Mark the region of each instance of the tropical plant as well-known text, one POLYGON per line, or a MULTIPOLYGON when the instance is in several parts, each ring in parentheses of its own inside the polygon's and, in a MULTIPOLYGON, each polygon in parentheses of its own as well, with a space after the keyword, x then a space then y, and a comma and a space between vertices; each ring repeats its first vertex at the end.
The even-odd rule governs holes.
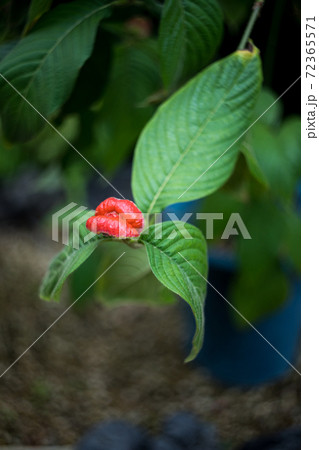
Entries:
MULTIPOLYGON (((258 49, 248 39, 262 2, 257 3, 238 50, 221 59, 218 54, 223 35, 223 13, 217 0, 165 0, 164 4, 151 0, 140 2, 120 0, 75 0, 67 2, 32 0, 28 12, 21 12, 18 23, 5 33, 0 51, 0 96, 3 143, 27 146, 46 138, 52 127, 61 135, 66 120, 74 121, 70 134, 74 151, 79 144, 86 159, 103 170, 107 176, 112 174, 129 155, 135 145, 132 176, 132 189, 135 204, 150 220, 139 236, 131 238, 115 238, 107 234, 97 234, 90 238, 84 224, 80 227, 77 246, 72 245, 73 239, 51 263, 40 290, 41 298, 57 300, 67 277, 82 265, 98 247, 105 247, 104 255, 113 254, 114 240, 128 244, 129 261, 122 265, 114 279, 122 277, 128 287, 153 273, 159 282, 154 288, 157 293, 161 284, 184 299, 191 306, 196 322, 196 331, 188 361, 196 357, 202 345, 204 325, 203 307, 206 294, 207 260, 206 242, 198 227, 176 221, 155 223, 154 216, 171 204, 204 198, 219 190, 230 178, 242 150, 254 177, 266 184, 272 184, 273 168, 277 167, 275 147, 273 162, 266 158, 262 146, 266 134, 271 139, 269 131, 259 127, 243 140, 254 116, 262 80, 261 63, 258 49)), ((277 189, 283 195, 290 193, 292 181, 287 179, 277 189)), ((69 161, 65 146, 60 152, 52 153, 52 158, 69 161)), ((290 129, 287 123, 276 139, 285 141, 290 129)), ((123 290, 116 290, 112 297, 124 298, 123 290)), ((291 166, 298 170, 292 157, 291 166)), ((96 212, 90 210, 88 217, 96 212)))

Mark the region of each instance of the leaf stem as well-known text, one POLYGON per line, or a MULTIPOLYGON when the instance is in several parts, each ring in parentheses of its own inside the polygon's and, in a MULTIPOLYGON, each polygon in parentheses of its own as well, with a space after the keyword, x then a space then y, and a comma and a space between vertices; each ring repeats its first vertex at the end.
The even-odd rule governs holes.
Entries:
POLYGON ((251 16, 245 30, 237 50, 244 50, 253 28, 260 11, 264 3, 264 0, 259 0, 254 3, 251 16))
POLYGON ((130 247, 134 249, 137 249, 143 247, 144 244, 137 240, 131 239, 124 239, 121 241, 130 247))

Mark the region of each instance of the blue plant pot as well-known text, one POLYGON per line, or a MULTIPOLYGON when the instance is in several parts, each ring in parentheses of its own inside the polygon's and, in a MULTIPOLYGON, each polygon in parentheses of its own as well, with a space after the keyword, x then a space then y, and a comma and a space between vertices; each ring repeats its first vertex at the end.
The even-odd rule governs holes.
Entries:
MULTIPOLYGON (((251 327, 237 328, 231 316, 234 312, 228 303, 210 287, 208 287, 205 309, 205 335, 203 348, 194 362, 204 367, 218 380, 229 385, 252 386, 271 381, 286 374, 291 368, 287 362, 251 327)), ((300 310, 300 282, 297 278, 291 282, 289 296, 284 304, 277 311, 254 324, 258 331, 292 364, 296 362, 300 340, 301 315, 300 310)), ((228 293, 230 284, 235 272, 234 262, 231 255, 226 254, 210 257, 209 274, 209 281, 224 297, 230 301, 228 293)), ((189 308, 185 308, 186 322, 188 326, 188 342, 187 346, 189 351, 194 330, 194 320, 189 308)))
POLYGON ((189 223, 194 224, 196 220, 196 214, 199 210, 200 212, 200 207, 202 203, 202 200, 197 200, 193 201, 185 202, 173 204, 169 206, 163 211, 162 216, 162 220, 164 221, 175 220, 170 218, 168 214, 173 213, 177 216, 177 220, 181 220, 186 213, 190 213, 192 214, 188 220, 186 221, 189 223))

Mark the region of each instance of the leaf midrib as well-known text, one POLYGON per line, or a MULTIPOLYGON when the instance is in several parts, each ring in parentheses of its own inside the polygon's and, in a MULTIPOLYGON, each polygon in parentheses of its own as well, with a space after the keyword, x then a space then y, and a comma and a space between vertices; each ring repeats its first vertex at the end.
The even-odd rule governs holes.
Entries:
POLYGON ((24 91, 24 95, 27 99, 27 95, 29 94, 30 88, 34 79, 37 74, 41 69, 46 60, 61 43, 67 36, 71 33, 86 20, 104 9, 113 5, 117 2, 115 0, 114 2, 101 6, 93 11, 92 11, 80 19, 69 28, 55 43, 44 56, 36 70, 35 70, 26 87, 24 91))
MULTIPOLYGON (((61 273, 61 274, 58 279, 58 280, 55 284, 55 288, 54 288, 51 296, 52 296, 53 299, 59 292, 62 286, 59 286, 64 277, 65 273, 68 273, 69 268, 73 265, 72 264, 74 256, 78 250, 76 249, 72 249, 74 250, 72 253, 68 255, 66 261, 68 262, 62 262, 64 268, 61 273)), ((99 241, 96 241, 91 243, 85 244, 79 249, 82 250, 86 250, 90 247, 92 246, 93 247, 98 245, 99 241)))
POLYGON ((220 106, 220 101, 215 109, 210 113, 208 117, 200 127, 195 135, 190 141, 190 142, 184 151, 180 156, 174 165, 165 178, 162 184, 157 192, 154 197, 147 212, 151 213, 153 208, 157 201, 160 195, 170 180, 182 161, 190 151, 193 145, 198 138, 200 136, 210 120, 212 115, 216 113, 220 106))
MULTIPOLYGON (((173 258, 158 247, 152 243, 148 241, 145 241, 145 243, 151 246, 159 251, 167 258, 175 264, 177 265, 177 266, 183 275, 184 274, 187 280, 189 285, 193 286, 198 298, 201 299, 201 297, 197 291, 198 289, 198 287, 194 286, 192 282, 189 277, 185 271, 181 266, 181 265, 177 263, 177 261, 173 259, 173 258)), ((176 293, 179 295, 180 295, 177 291, 176 293)))
POLYGON ((179 77, 183 71, 185 56, 186 49, 185 42, 187 39, 187 32, 185 16, 185 9, 186 7, 185 0, 179 0, 180 5, 182 14, 181 21, 182 21, 182 25, 183 43, 181 53, 181 57, 178 64, 175 79, 179 77))
POLYGON ((211 111, 206 119, 203 123, 199 128, 195 135, 190 141, 186 148, 182 153, 174 165, 165 178, 162 184, 157 192, 154 197, 148 209, 147 213, 151 213, 153 208, 162 192, 170 180, 182 161, 190 151, 195 142, 200 136, 210 121, 213 115, 217 112, 221 105, 227 97, 229 93, 232 89, 235 84, 236 84, 237 80, 245 68, 245 65, 239 72, 235 78, 230 88, 220 100, 215 108, 211 111))

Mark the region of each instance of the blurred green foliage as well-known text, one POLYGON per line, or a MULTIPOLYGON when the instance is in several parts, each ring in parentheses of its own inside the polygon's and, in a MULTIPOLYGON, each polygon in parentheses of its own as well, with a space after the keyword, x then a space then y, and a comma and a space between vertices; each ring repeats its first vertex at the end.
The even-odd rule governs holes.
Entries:
MULTIPOLYGON (((145 125, 168 94, 167 90, 174 90, 217 57, 224 56, 226 45, 231 41, 232 50, 236 48, 241 30, 250 13, 252 1, 225 0, 213 3, 219 17, 221 9, 224 17, 224 40, 202 42, 203 53, 192 54, 192 47, 186 42, 193 23, 178 24, 186 27, 186 38, 174 40, 174 36, 164 32, 160 24, 163 2, 152 0, 129 2, 116 10, 110 7, 107 19, 97 11, 95 20, 88 21, 80 33, 69 33, 70 39, 64 39, 63 44, 49 59, 48 70, 54 74, 52 78, 40 77, 42 66, 39 58, 48 47, 41 30, 49 24, 53 38, 74 29, 82 11, 107 6, 107 11, 110 2, 76 0, 68 1, 33 0, 28 2, 1 0, 0 5, 0 72, 11 76, 11 66, 21 65, 16 70, 20 87, 26 95, 30 81, 33 85, 34 96, 32 100, 64 137, 68 140, 94 165, 111 178, 125 164, 130 161, 137 139, 145 125), (41 45, 34 53, 34 61, 23 70, 28 44, 37 33, 42 36, 41 45), (174 54, 178 60, 165 71, 165 52, 174 54), (90 44, 82 45, 83 32, 89 37, 90 44), (59 92, 59 83, 63 83, 66 78, 69 82, 59 92)), ((287 114, 282 101, 275 102, 279 93, 268 88, 261 91, 253 118, 258 121, 248 132, 241 144, 241 153, 234 174, 223 188, 206 199, 202 209, 208 212, 223 212, 226 220, 232 212, 240 212, 253 240, 243 240, 236 237, 227 243, 220 240, 226 221, 215 221, 213 249, 216 245, 229 246, 237 256, 239 271, 232 287, 231 299, 239 310, 250 320, 254 321, 271 312, 286 300, 289 289, 289 273, 300 271, 300 221, 296 200, 300 171, 300 117, 287 114)), ((62 138, 19 100, 18 112, 10 97, 18 98, 4 81, 0 80, 0 173, 2 185, 16 176, 26 167, 34 166, 41 170, 58 168, 67 199, 86 205, 88 181, 94 174, 62 138), (21 127, 11 130, 11 120, 19 113, 21 127)), ((120 275, 103 279, 97 288, 98 296, 118 300, 142 298, 146 285, 152 286, 154 298, 161 297, 166 301, 166 294, 157 281, 151 278, 141 262, 141 272, 129 275, 143 281, 126 290, 120 275)), ((109 257, 98 252, 72 275, 71 287, 75 296, 80 294, 109 257)), ((117 244, 111 244, 110 255, 118 250, 117 244)), ((222 27, 211 22, 221 34, 222 27)), ((200 1, 201 8, 205 11, 205 2, 200 1)), ((142 250, 138 258, 146 258, 142 250)))
MULTIPOLYGON (((235 252, 238 269, 229 294, 231 300, 236 307, 248 320, 253 322, 272 312, 287 300, 292 280, 300 275, 300 260, 301 230, 298 194, 300 178, 301 125, 299 116, 289 116, 283 119, 283 109, 281 101, 277 101, 276 95, 268 89, 264 89, 260 94, 254 113, 255 120, 263 114, 272 103, 276 102, 246 134, 241 146, 242 153, 245 160, 240 160, 233 176, 223 188, 206 199, 203 208, 205 212, 218 212, 224 214, 224 220, 215 220, 214 225, 214 240, 211 245, 213 252, 215 247, 226 246, 235 252), (228 219, 233 212, 239 212, 251 236, 251 240, 236 236, 229 242, 222 242, 221 237, 228 219)), ((234 312, 233 317, 238 325, 244 326, 244 321, 237 320, 239 316, 234 312)))

